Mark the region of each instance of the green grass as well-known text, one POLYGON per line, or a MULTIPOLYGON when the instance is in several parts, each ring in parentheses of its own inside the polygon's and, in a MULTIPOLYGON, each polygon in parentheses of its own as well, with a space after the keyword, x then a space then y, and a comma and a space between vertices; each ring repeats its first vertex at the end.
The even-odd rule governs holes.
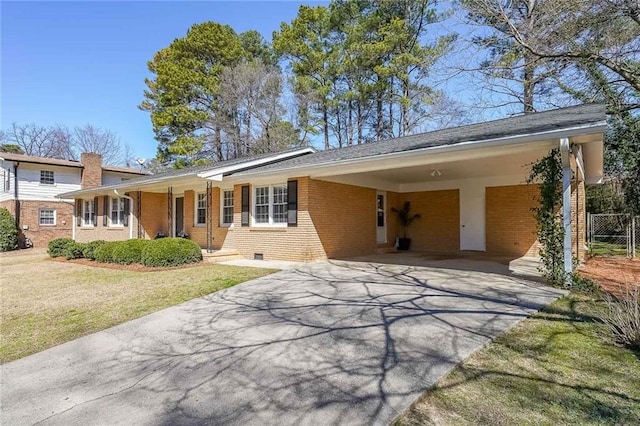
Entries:
POLYGON ((449 425, 472 424, 500 425, 523 424, 576 424, 587 425, 640 424, 640 354, 612 345, 608 340, 603 326, 595 317, 602 305, 587 296, 574 293, 553 303, 544 310, 519 325, 476 353, 439 382, 434 389, 425 393, 412 407, 395 421, 395 425, 442 424, 449 425))
POLYGON ((593 242, 589 244, 589 254, 593 256, 627 256, 627 249, 626 245, 622 244, 618 244, 603 242, 593 242))
POLYGON ((242 282, 274 272, 268 269, 248 268, 208 264, 185 268, 152 272, 139 272, 90 267, 75 264, 50 261, 43 256, 37 259, 18 256, 3 260, 0 270, 0 288, 2 292, 2 310, 0 320, 0 362, 5 363, 71 340, 151 313, 168 307, 230 287, 242 282), (25 277, 24 269, 33 273, 25 277))

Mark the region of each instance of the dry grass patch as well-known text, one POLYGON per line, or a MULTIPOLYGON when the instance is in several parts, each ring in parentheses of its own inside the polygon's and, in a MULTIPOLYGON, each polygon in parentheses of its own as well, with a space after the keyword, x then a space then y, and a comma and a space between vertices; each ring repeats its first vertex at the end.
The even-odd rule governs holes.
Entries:
POLYGON ((44 251, 29 251, 0 256, 0 289, 2 302, 0 320, 0 363, 8 362, 62 343, 156 311, 198 297, 274 272, 274 270, 209 264, 154 272, 141 272, 100 268, 70 263, 56 262, 49 259, 44 251))
POLYGON ((492 343, 472 356, 438 383, 435 388, 427 392, 406 412, 395 421, 396 425, 424 425, 428 424, 449 425, 477 424, 496 425, 527 424, 640 424, 640 353, 608 344, 604 327, 596 318, 603 305, 584 295, 572 294, 555 302, 541 312, 499 337, 492 343))

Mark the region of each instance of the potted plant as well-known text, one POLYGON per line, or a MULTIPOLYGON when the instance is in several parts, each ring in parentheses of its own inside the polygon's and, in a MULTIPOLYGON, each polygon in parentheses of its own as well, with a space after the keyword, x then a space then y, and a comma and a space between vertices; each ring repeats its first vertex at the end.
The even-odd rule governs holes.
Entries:
POLYGON ((398 222, 402 229, 402 237, 398 239, 398 250, 409 250, 411 242, 411 240, 408 236, 408 229, 415 219, 417 219, 421 217, 420 213, 412 214, 411 211, 410 201, 405 201, 402 209, 398 209, 394 208, 390 209, 397 215, 398 222))

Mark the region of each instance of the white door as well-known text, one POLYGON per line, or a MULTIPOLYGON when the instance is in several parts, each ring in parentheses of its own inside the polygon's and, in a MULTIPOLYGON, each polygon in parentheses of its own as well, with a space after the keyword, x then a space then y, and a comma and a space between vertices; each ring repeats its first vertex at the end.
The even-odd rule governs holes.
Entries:
POLYGON ((462 186, 459 190, 460 202, 460 250, 482 251, 486 251, 485 216, 485 188, 483 184, 478 184, 471 182, 462 186))
POLYGON ((377 244, 385 244, 387 241, 386 222, 387 224, 386 211, 386 192, 377 191, 377 196, 376 215, 377 237, 377 244))

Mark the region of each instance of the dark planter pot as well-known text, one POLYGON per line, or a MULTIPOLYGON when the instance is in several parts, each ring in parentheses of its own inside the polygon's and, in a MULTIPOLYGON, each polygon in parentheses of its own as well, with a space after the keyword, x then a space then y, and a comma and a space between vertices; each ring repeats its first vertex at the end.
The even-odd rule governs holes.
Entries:
POLYGON ((409 238, 399 238, 398 241, 398 250, 406 251, 409 250, 411 243, 411 239, 409 238))

